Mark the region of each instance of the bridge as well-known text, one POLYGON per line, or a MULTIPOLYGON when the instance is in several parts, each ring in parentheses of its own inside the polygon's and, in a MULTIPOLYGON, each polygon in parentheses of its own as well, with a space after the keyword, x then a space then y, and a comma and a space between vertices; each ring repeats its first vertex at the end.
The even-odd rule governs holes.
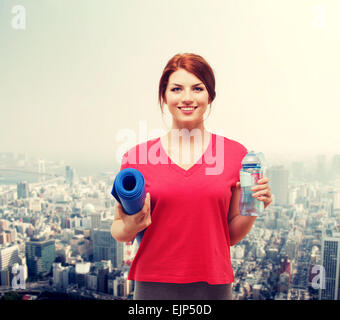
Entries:
POLYGON ((5 173, 11 172, 16 173, 32 174, 36 175, 45 176, 49 176, 56 177, 61 175, 59 174, 53 174, 44 172, 34 171, 27 170, 16 168, 0 168, 0 176, 2 172, 5 173))

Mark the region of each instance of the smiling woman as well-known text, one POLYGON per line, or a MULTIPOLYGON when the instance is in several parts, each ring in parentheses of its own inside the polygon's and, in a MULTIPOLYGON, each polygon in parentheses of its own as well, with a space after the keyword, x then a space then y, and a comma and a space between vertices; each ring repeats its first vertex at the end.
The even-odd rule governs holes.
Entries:
MULTIPOLYGON (((185 299, 214 300, 231 299, 234 278, 230 254, 230 246, 240 241, 250 230, 256 217, 241 216, 238 207, 240 191, 238 185, 241 162, 247 151, 243 145, 227 138, 207 131, 204 125, 204 115, 215 98, 215 78, 211 67, 201 56, 190 53, 176 55, 168 62, 162 74, 159 84, 159 101, 162 112, 166 103, 172 118, 172 127, 166 135, 140 144, 130 149, 124 154, 121 169, 134 168, 140 171, 145 179, 145 191, 147 196, 141 211, 132 216, 125 213, 117 202, 115 217, 111 230, 112 235, 117 241, 128 242, 134 239, 139 231, 145 230, 137 252, 130 268, 128 280, 135 280, 134 300, 181 300, 185 299), (157 155, 142 163, 137 161, 143 150, 157 155)), ((260 188, 265 193, 268 187, 265 179, 260 188)), ((271 200, 266 197, 267 203, 271 200)))
POLYGON ((164 113, 164 104, 167 104, 170 112, 173 118, 172 128, 186 128, 190 130, 193 128, 198 128, 202 130, 204 121, 203 117, 209 103, 211 108, 211 104, 215 98, 215 78, 212 69, 206 61, 198 55, 188 53, 175 55, 168 63, 165 68, 161 77, 159 85, 159 101, 163 115, 164 113), (186 117, 183 115, 190 115, 190 117, 186 117))

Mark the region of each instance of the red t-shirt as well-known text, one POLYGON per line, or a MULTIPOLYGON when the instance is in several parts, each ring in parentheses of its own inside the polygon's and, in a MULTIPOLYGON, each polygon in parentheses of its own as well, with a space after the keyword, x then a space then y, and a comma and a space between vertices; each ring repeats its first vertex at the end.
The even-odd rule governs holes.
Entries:
POLYGON ((237 142, 216 134, 212 134, 208 147, 201 157, 192 167, 187 170, 182 169, 169 158, 158 137, 133 147, 124 155, 121 170, 127 168, 134 168, 138 170, 144 175, 146 192, 150 192, 151 202, 151 225, 146 229, 140 245, 130 268, 128 280, 175 283, 187 283, 203 281, 213 284, 233 283, 234 279, 230 255, 230 242, 227 218, 231 196, 231 190, 239 179, 239 171, 241 167, 241 162, 247 151, 245 147, 237 142))

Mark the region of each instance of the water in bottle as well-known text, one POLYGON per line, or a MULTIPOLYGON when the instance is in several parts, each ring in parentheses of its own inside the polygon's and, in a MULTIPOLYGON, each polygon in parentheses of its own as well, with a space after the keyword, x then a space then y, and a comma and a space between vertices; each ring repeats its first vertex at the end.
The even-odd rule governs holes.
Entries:
POLYGON ((249 151, 242 161, 242 167, 240 171, 241 197, 240 195, 240 211, 241 215, 248 216, 259 216, 264 210, 264 203, 258 200, 252 196, 253 192, 252 192, 251 188, 257 184, 257 181, 263 177, 263 173, 261 161, 263 158, 262 154, 257 154, 253 151, 249 151))

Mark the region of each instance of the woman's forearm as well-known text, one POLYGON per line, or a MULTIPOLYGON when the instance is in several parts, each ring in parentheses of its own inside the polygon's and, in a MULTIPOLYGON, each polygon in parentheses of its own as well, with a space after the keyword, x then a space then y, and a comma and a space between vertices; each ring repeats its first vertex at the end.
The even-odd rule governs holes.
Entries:
POLYGON ((129 242, 133 240, 135 238, 136 234, 130 234, 125 231, 125 226, 122 220, 114 220, 111 227, 111 234, 114 239, 119 242, 129 242))
POLYGON ((234 217, 229 223, 229 227, 230 245, 232 246, 239 242, 248 234, 254 223, 257 217, 247 216, 243 216, 239 214, 234 217))

